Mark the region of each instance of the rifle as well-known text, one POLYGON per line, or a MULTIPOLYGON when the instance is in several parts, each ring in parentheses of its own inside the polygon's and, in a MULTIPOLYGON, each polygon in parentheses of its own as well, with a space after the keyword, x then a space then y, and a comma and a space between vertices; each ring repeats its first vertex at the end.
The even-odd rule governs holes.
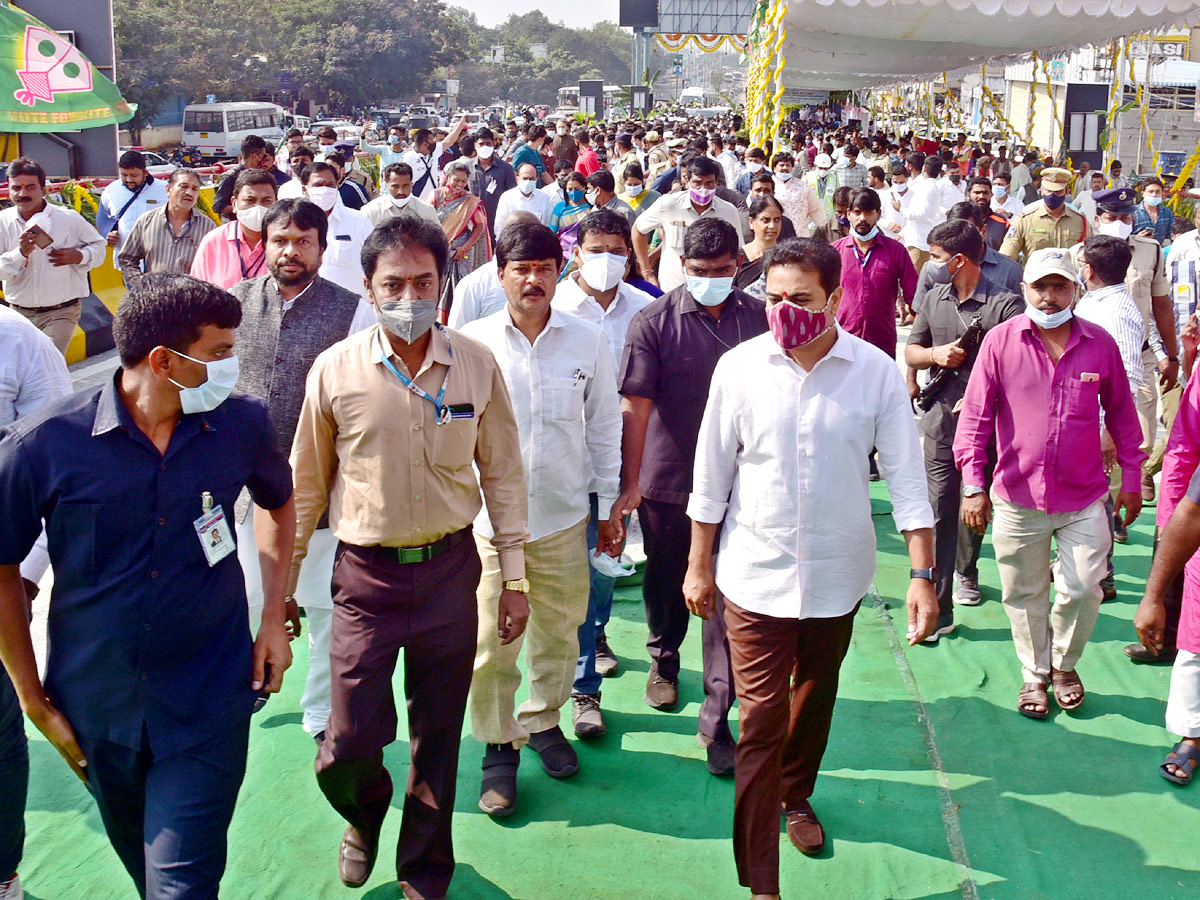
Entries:
MULTIPOLYGON (((915 404, 925 412, 931 409, 939 396, 946 388, 949 382, 956 377, 962 365, 957 368, 940 368, 918 395, 915 404)), ((984 332, 981 315, 975 315, 959 340, 960 345, 966 353, 965 363, 977 351, 984 332)))

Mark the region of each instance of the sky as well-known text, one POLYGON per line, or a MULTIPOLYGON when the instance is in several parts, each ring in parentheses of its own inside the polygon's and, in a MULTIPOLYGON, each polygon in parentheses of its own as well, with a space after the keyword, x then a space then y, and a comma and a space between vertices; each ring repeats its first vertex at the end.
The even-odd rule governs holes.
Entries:
POLYGON ((588 27, 596 22, 608 20, 616 23, 618 16, 618 0, 595 0, 589 3, 572 2, 572 0, 560 0, 554 3, 539 2, 535 0, 448 0, 448 4, 465 8, 474 13, 481 24, 487 27, 497 27, 512 13, 521 14, 540 9, 551 22, 561 22, 570 27, 588 27))

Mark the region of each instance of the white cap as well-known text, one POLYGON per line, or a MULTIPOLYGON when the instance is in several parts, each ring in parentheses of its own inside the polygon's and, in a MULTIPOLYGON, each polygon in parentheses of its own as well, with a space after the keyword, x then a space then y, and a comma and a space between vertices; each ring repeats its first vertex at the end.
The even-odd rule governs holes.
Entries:
POLYGON ((827 154, 821 153, 816 155, 814 162, 814 167, 827 169, 832 168, 833 164, 831 157, 827 154))
POLYGON ((1032 252, 1029 256, 1026 263, 1022 280, 1027 284, 1031 284, 1050 274, 1058 274, 1073 282, 1078 282, 1078 274, 1070 254, 1068 250, 1057 248, 1046 248, 1032 252))

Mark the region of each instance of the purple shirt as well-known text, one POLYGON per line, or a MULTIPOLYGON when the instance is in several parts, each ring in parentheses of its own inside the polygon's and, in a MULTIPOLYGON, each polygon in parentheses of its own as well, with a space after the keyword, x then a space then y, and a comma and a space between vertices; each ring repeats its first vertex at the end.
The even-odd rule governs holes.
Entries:
POLYGON ((890 357, 895 357, 897 342, 896 311, 896 296, 902 291, 906 304, 911 305, 917 284, 918 275, 904 246, 897 241, 882 235, 876 237, 864 258, 851 235, 841 238, 832 244, 841 257, 841 285, 843 292, 836 318, 843 329, 878 347, 890 357))
POLYGON ((1141 450, 1142 436, 1133 397, 1115 340, 1101 327, 1076 317, 1071 320, 1071 334, 1059 363, 1053 364, 1036 326, 1026 314, 1000 324, 986 333, 968 384, 954 442, 954 457, 965 484, 983 486, 988 442, 995 434, 998 452, 993 484, 997 493, 1011 503, 1052 514, 1083 510, 1109 491, 1100 449, 1100 407, 1106 412, 1106 427, 1114 439, 1122 472, 1122 491, 1136 492, 1140 489, 1141 467, 1148 454, 1141 450))
POLYGON ((630 323, 618 380, 620 393, 652 400, 653 404, 647 429, 638 489, 645 497, 667 503, 686 504, 691 493, 696 446, 713 372, 720 357, 729 349, 768 330, 764 302, 734 288, 717 321, 696 302, 685 285, 672 290, 637 312, 630 323))
MULTIPOLYGON (((1197 471, 1200 466, 1200 378, 1190 378, 1185 386, 1177 415, 1169 436, 1162 466, 1162 474, 1156 513, 1156 523, 1160 530, 1165 528, 1181 498, 1186 495, 1192 502, 1200 503, 1200 481, 1197 477, 1197 471)), ((1185 565, 1182 608, 1176 642, 1177 647, 1193 653, 1200 653, 1200 553, 1196 553, 1185 565)))

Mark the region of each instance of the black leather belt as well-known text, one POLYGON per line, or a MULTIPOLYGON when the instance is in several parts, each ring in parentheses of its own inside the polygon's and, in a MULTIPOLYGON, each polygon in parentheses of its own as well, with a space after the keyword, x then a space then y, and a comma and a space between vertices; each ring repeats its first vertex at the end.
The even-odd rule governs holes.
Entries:
POLYGON ((412 564, 426 562, 471 539, 472 535, 472 526, 449 534, 432 543, 414 547, 388 547, 377 545, 366 548, 381 557, 403 564, 412 564))
POLYGON ((6 304, 11 308, 28 313, 44 313, 67 308, 81 302, 81 299, 76 299, 55 305, 38 307, 25 307, 10 303, 6 304))

